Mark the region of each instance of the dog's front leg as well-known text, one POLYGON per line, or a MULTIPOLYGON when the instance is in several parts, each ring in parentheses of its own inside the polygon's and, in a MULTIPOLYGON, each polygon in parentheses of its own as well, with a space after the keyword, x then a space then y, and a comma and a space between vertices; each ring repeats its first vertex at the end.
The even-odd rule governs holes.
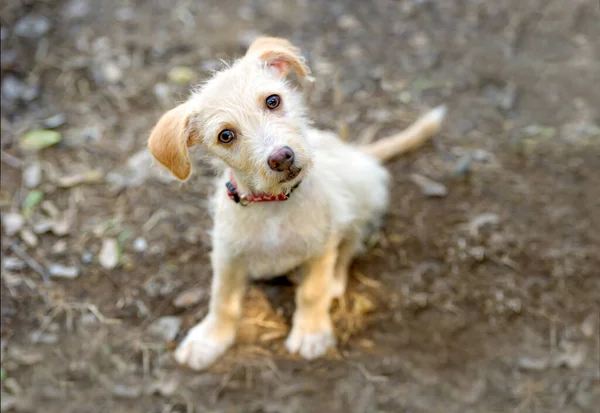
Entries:
POLYGON ((202 370, 213 364, 234 342, 238 325, 242 312, 242 302, 246 284, 246 275, 244 269, 226 260, 221 259, 213 254, 213 276, 212 289, 208 314, 203 321, 192 328, 176 350, 174 356, 177 362, 188 366, 195 370, 202 370))
POLYGON ((285 343, 288 350, 293 353, 298 353, 306 359, 313 359, 321 356, 326 353, 328 349, 336 344, 330 312, 330 308, 332 300, 332 285, 337 254, 337 242, 328 247, 324 255, 307 263, 305 270, 304 278, 298 288, 296 295, 296 308, 293 319, 292 329, 285 343))

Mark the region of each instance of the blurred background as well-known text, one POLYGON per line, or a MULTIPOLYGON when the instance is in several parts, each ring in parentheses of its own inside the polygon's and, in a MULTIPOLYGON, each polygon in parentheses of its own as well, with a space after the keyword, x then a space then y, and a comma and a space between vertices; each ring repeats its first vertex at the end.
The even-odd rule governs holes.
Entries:
POLYGON ((598 313, 600 294, 600 8, 596 0, 382 0, 212 1, 172 0, 3 0, 1 6, 1 172, 2 252, 1 411, 62 413, 181 412, 299 413, 308 412, 482 412, 596 412, 600 411, 598 313), (189 88, 222 66, 221 60, 241 56, 253 38, 263 33, 288 38, 304 51, 317 81, 305 94, 317 126, 338 131, 349 142, 367 142, 406 126, 427 108, 447 103, 450 113, 442 132, 422 150, 393 162, 393 200, 386 227, 371 240, 368 254, 355 263, 345 304, 332 309, 340 343, 337 351, 310 363, 286 354, 283 345, 293 309, 293 287, 282 282, 251 285, 238 345, 209 372, 193 373, 174 366, 169 354, 180 336, 206 313, 211 272, 208 260, 210 222, 205 202, 212 189, 212 170, 198 161, 192 180, 180 185, 152 163, 144 147, 149 131, 162 113, 186 98, 189 88))

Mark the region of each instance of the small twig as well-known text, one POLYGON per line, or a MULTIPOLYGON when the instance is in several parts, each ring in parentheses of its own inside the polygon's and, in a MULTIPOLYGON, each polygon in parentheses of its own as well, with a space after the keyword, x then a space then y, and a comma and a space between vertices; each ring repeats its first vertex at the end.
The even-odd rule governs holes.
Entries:
POLYGON ((495 256, 497 255, 490 254, 488 257, 491 261, 500 266, 505 266, 512 269, 516 272, 522 275, 522 271, 519 265, 515 261, 510 258, 506 256, 501 257, 495 256))
POLYGON ((10 247, 13 252, 21 259, 32 269, 39 274, 42 278, 45 285, 51 285, 52 283, 48 274, 44 268, 36 261, 24 250, 17 245, 13 243, 10 247))
POLYGON ((361 273, 359 272, 354 272, 354 277, 362 284, 368 287, 372 288, 377 289, 381 288, 381 284, 380 282, 373 279, 367 277, 361 273))
POLYGON ((388 377, 379 375, 373 375, 367 370, 365 366, 357 362, 350 361, 348 360, 350 364, 355 366, 361 373, 367 381, 372 382, 386 382, 389 380, 388 377))
POLYGON ((83 307, 89 311, 103 324, 117 324, 121 323, 121 320, 112 318, 108 318, 103 315, 96 306, 92 304, 86 303, 87 304, 83 304, 83 307))
POLYGON ((150 232, 158 222, 168 215, 168 212, 163 209, 158 209, 160 210, 155 211, 145 224, 142 227, 143 232, 146 233, 150 232))
POLYGON ((216 404, 220 396, 220 395, 225 389, 231 381, 233 377, 237 372, 239 368, 240 367, 236 366, 226 375, 224 376, 223 377, 219 385, 213 392, 211 396, 211 401, 213 405, 216 404))
POLYGON ((150 369, 150 356, 149 351, 146 347, 141 349, 142 353, 142 357, 143 363, 142 361, 143 369, 143 373, 144 377, 147 377, 149 373, 150 369))
POLYGON ((1 161, 12 167, 17 169, 21 169, 23 165, 23 161, 20 159, 4 151, 0 151, 0 157, 1 161))

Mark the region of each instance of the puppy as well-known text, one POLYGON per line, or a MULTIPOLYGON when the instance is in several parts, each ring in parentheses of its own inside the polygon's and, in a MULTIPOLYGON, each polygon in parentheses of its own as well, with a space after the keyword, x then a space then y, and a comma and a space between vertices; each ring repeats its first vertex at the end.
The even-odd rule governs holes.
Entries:
POLYGON ((155 159, 181 180, 186 180, 192 171, 188 148, 197 145, 223 168, 213 200, 215 209, 211 259, 213 274, 209 311, 205 319, 190 330, 174 353, 176 361, 198 371, 210 366, 234 343, 237 327, 242 315, 242 301, 248 277, 257 278, 284 274, 298 267, 304 273, 296 294, 296 306, 291 331, 285 343, 286 349, 307 359, 316 359, 336 344, 330 312, 331 300, 344 294, 351 260, 360 252, 366 236, 380 225, 388 205, 389 176, 381 162, 419 146, 438 130, 445 114, 444 107, 434 109, 401 133, 362 147, 354 147, 341 141, 335 134, 311 128, 300 92, 286 79, 292 69, 302 78, 309 78, 310 71, 299 51, 285 39, 262 37, 252 43, 245 56, 226 69, 218 73, 193 93, 187 101, 164 114, 150 134, 148 146, 155 159))

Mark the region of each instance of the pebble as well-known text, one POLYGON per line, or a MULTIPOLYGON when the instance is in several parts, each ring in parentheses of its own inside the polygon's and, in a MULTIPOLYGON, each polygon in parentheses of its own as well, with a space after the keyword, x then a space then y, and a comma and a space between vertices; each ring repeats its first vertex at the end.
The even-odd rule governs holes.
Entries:
POLYGON ((136 14, 134 9, 130 7, 121 7, 115 10, 115 16, 118 21, 125 22, 133 20, 136 14))
POLYGON ((48 267, 48 271, 51 276, 59 278, 75 279, 79 276, 80 272, 78 268, 74 266, 66 266, 59 264, 49 264, 48 267))
POLYGON ((173 289, 173 283, 161 276, 157 275, 147 280, 143 285, 143 287, 147 294, 152 297, 158 297, 167 295, 171 293, 173 289))
POLYGON ((194 305, 198 304, 207 294, 206 288, 196 287, 182 292, 174 299, 173 303, 176 307, 181 308, 187 308, 194 305))
POLYGON ((347 14, 343 15, 338 19, 337 24, 339 28, 346 30, 351 30, 360 28, 360 22, 354 16, 347 14))
POLYGON ((585 337, 590 338, 594 336, 598 322, 596 314, 592 313, 582 322, 581 327, 581 331, 585 337))
POLYGON ((133 245, 134 250, 138 252, 142 252, 146 251, 148 247, 148 243, 144 238, 140 237, 139 237, 134 240, 133 245))
POLYGON ((443 197, 447 195, 448 191, 446 186, 422 175, 418 174, 411 174, 411 179, 420 189, 423 195, 431 197, 443 197))
POLYGON ((468 224, 470 234, 474 236, 478 235, 480 229, 487 225, 492 226, 497 226, 500 222, 500 215, 493 213, 484 213, 474 217, 468 224))
POLYGON ((374 121, 384 123, 384 122, 388 122, 392 119, 392 115, 390 111, 382 108, 375 108, 377 109, 372 109, 368 110, 367 115, 368 119, 374 121))
POLYGON ((34 223, 33 224, 33 229, 34 233, 39 234, 43 234, 48 232, 52 230, 54 223, 52 220, 48 219, 43 219, 34 223))
POLYGON ((519 367, 524 370, 541 371, 545 370, 549 367, 550 361, 547 357, 535 358, 524 356, 519 358, 518 363, 519 367))
POLYGON ((90 141, 97 142, 102 138, 102 127, 98 125, 93 125, 86 127, 82 132, 82 136, 86 139, 90 141))
POLYGON ((1 94, 2 92, 2 97, 8 101, 15 101, 22 98, 24 92, 26 88, 26 84, 16 77, 9 75, 5 76, 2 82, 2 87, 1 94))
POLYGON ((52 201, 48 200, 44 200, 41 205, 41 209, 46 213, 53 219, 58 219, 60 216, 60 212, 58 208, 52 201))
POLYGON ((52 26, 51 21, 47 17, 36 14, 30 14, 18 21, 14 27, 14 32, 19 36, 29 38, 39 38, 46 34, 50 30, 52 26))
POLYGON ((48 128, 52 129, 57 128, 65 124, 67 120, 66 116, 64 113, 60 113, 53 116, 49 117, 44 120, 44 125, 48 128))
POLYGON ((42 170, 40 162, 34 162, 23 170, 22 176, 23 182, 26 187, 31 189, 36 187, 40 184, 42 177, 42 170))
POLYGON ((37 236, 31 230, 27 229, 23 229, 20 233, 20 236, 24 243, 28 246, 33 248, 37 246, 39 241, 37 236))
POLYGON ((41 331, 35 331, 30 334, 30 339, 33 344, 56 344, 58 341, 58 336, 55 334, 45 332, 41 331))
POLYGON ((27 264, 18 258, 14 257, 4 257, 2 261, 2 266, 4 270, 9 271, 14 271, 23 270, 23 269, 27 268, 27 264))
POLYGON ((98 319, 95 314, 89 313, 85 313, 87 314, 83 314, 80 318, 80 324, 84 327, 89 327, 98 325, 98 319))
POLYGON ((492 159, 493 155, 489 152, 485 150, 481 149, 477 149, 472 152, 472 155, 474 160, 479 162, 488 161, 492 159))
POLYGON ((411 102, 412 100, 412 96, 410 92, 408 91, 402 91, 399 95, 399 99, 401 103, 407 104, 411 102))
POLYGON ((170 87, 165 83, 160 82, 160 83, 155 84, 154 88, 153 89, 154 94, 157 98, 159 101, 164 102, 168 100, 170 96, 170 87))
POLYGON ((64 240, 58 240, 57 242, 53 244, 52 249, 52 253, 56 255, 60 255, 66 252, 68 248, 68 243, 64 240))
POLYGON ((29 85, 14 76, 9 75, 4 77, 2 84, 2 89, 1 91, 3 99, 7 101, 17 102, 18 101, 29 102, 35 99, 40 94, 40 89, 38 85, 29 85))
POLYGON ((117 64, 113 62, 106 62, 101 68, 102 78, 107 82, 113 84, 118 83, 122 79, 123 75, 121 68, 117 64))
POLYGON ((148 328, 149 334, 155 338, 159 339, 163 341, 170 341, 174 340, 178 333, 180 329, 182 321, 180 317, 170 316, 164 316, 154 321, 148 328))
POLYGON ((453 172, 453 176, 456 177, 463 176, 469 172, 474 158, 473 154, 467 153, 458 160, 453 172))
POLYGON ((103 240, 102 247, 98 259, 101 266, 106 269, 111 270, 115 268, 118 265, 120 253, 118 243, 116 239, 109 238, 103 240))
POLYGON ((112 392, 115 397, 123 399, 133 399, 138 398, 141 394, 141 389, 137 387, 132 387, 120 384, 116 384, 113 388, 112 392))
POLYGON ((408 40, 409 45, 412 47, 416 49, 422 49, 430 45, 430 40, 428 36, 424 33, 422 32, 418 32, 411 36, 408 40))
POLYGON ((158 395, 165 397, 169 397, 169 396, 173 395, 179 386, 178 381, 174 378, 163 378, 157 380, 150 384, 148 391, 149 394, 158 395))
POLYGON ((81 262, 85 264, 88 264, 92 262, 94 257, 92 252, 87 251, 83 253, 81 257, 81 262))
POLYGON ((89 0, 71 0, 66 6, 66 14, 68 18, 73 19, 78 19, 84 17, 89 14, 90 8, 90 4, 89 0))
POLYGON ((2 214, 1 218, 2 226, 7 236, 11 236, 15 234, 20 231, 24 224, 25 220, 23 216, 17 213, 5 213, 7 214, 2 214))

